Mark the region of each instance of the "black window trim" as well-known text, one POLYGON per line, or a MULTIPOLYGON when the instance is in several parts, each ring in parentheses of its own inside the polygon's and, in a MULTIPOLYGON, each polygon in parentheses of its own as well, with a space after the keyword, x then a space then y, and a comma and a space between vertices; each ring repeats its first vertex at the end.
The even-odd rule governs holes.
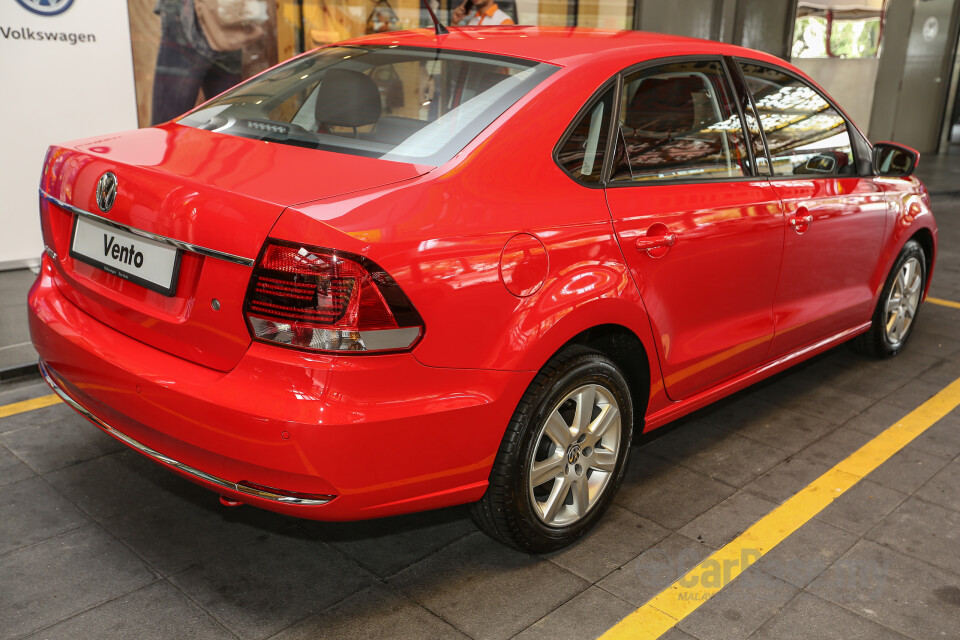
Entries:
POLYGON ((612 87, 619 88, 619 80, 617 76, 610 77, 596 90, 592 94, 572 119, 563 132, 553 150, 552 155, 553 161, 563 174, 578 184, 591 189, 604 188, 609 167, 611 148, 610 143, 612 124, 617 113, 616 96, 616 89, 608 125, 607 140, 603 153, 603 165, 601 169, 600 180, 596 182, 586 181, 571 175, 561 163, 559 157, 560 150, 565 146, 573 132, 580 123, 582 118, 592 111, 598 101, 602 99, 607 91, 612 87))
MULTIPOLYGON (((618 92, 613 111, 611 125, 619 129, 620 94, 622 90, 624 79, 629 75, 649 69, 672 64, 692 61, 719 62, 730 97, 736 102, 736 91, 732 83, 722 54, 695 54, 693 55, 672 56, 652 59, 629 66, 618 73, 618 92)), ((748 175, 737 177, 724 177, 706 178, 702 177, 686 178, 666 178, 643 181, 611 181, 612 159, 608 152, 609 165, 605 163, 605 174, 602 183, 607 188, 652 187, 659 187, 679 185, 749 182, 767 178, 765 176, 755 175, 753 161, 748 163, 748 175)), ((744 131, 745 143, 748 149, 748 157, 752 158, 748 133, 739 108, 735 112, 741 119, 741 130, 744 131)))
MULTIPOLYGON (((744 99, 749 103, 752 114, 756 121, 759 132, 759 140, 764 151, 764 156, 767 161, 767 172, 761 174, 759 165, 755 164, 754 169, 758 177, 768 178, 773 176, 773 164, 766 138, 756 105, 737 58, 726 56, 734 87, 734 91, 737 92, 738 104, 742 107, 744 99)), ((747 132, 752 144, 752 135, 749 131, 744 120, 744 128, 747 132)))
MULTIPOLYGON (((736 67, 744 79, 744 89, 748 90, 746 83, 746 78, 741 67, 744 63, 759 66, 778 71, 795 79, 812 89, 832 107, 842 118, 851 141, 851 150, 858 173, 852 175, 835 174, 816 176, 809 174, 777 175, 773 173, 772 156, 766 141, 766 135, 760 122, 760 128, 770 167, 771 175, 767 176, 771 181, 794 180, 868 178, 874 176, 871 157, 872 146, 855 125, 846 113, 832 98, 810 81, 789 69, 773 63, 740 56, 733 56, 733 60, 737 63, 736 67)), ((748 95, 750 101, 759 118, 759 112, 756 108, 752 95, 748 95)))

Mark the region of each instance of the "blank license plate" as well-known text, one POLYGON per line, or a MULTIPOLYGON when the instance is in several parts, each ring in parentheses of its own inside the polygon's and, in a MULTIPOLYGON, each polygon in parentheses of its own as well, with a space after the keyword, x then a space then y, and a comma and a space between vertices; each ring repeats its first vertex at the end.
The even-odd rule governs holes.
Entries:
POLYGON ((117 276, 168 296, 174 295, 181 251, 172 246, 97 222, 77 215, 70 251, 71 256, 117 276))

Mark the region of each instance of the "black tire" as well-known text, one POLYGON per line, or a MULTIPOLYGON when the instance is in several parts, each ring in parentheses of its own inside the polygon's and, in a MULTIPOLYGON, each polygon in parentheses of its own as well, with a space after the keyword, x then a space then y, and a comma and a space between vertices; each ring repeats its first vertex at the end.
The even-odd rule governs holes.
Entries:
POLYGON ((865 355, 880 358, 888 358, 897 355, 904 349, 915 327, 920 308, 920 303, 926 284, 926 261, 922 246, 915 240, 910 240, 905 244, 887 277, 872 318, 872 324, 870 330, 854 339, 852 343, 855 350, 865 355), (906 303, 898 311, 888 312, 888 305, 896 303, 899 293, 903 291, 903 271, 912 265, 920 279, 911 278, 911 284, 915 284, 918 291, 912 292, 913 286, 909 296, 899 296, 906 303), (899 333, 890 329, 890 323, 895 323, 897 316, 904 313, 914 295, 916 296, 913 310, 907 326, 899 333))
POLYGON ((564 349, 548 362, 533 380, 521 400, 507 428, 492 468, 488 488, 481 500, 473 505, 473 519, 483 531, 498 541, 529 553, 549 552, 568 545, 578 539, 596 523, 610 504, 622 478, 632 438, 633 410, 629 387, 623 374, 608 357, 586 348, 575 346, 564 349), (547 420, 555 411, 563 418, 571 433, 572 443, 562 450, 547 432, 547 420), (587 428, 588 438, 578 437, 576 414, 569 414, 571 402, 576 407, 587 402, 590 397, 590 423, 602 437, 593 444, 594 433, 587 428), (563 523, 560 515, 548 516, 560 524, 549 525, 545 519, 551 511, 543 506, 551 503, 549 496, 542 502, 538 498, 555 486, 558 497, 565 489, 569 494, 558 507, 561 513, 575 519, 563 523), (557 478, 533 488, 531 474, 534 464, 556 466, 558 462, 566 470, 557 472, 557 478), (614 432, 615 414, 604 415, 612 406, 619 411, 619 421, 614 432), (594 498, 588 488, 593 482, 598 488, 594 498), (602 462, 606 470, 591 466, 602 462), (585 494, 577 492, 575 488, 584 487, 585 494), (609 447, 615 442, 616 450, 609 447))

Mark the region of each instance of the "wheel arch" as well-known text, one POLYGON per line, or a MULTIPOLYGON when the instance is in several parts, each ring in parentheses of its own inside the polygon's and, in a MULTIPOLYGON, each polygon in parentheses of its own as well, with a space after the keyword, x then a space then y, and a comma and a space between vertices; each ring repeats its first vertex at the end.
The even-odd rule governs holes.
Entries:
POLYGON ((924 297, 929 289, 931 280, 932 272, 934 267, 936 246, 932 231, 926 227, 921 227, 906 240, 916 240, 921 246, 923 250, 926 274, 924 297))
POLYGON ((604 324, 591 327, 570 338, 558 351, 573 345, 578 345, 597 351, 612 360, 623 373, 630 389, 635 425, 639 423, 641 432, 643 428, 642 424, 650 397, 652 368, 647 351, 639 337, 627 327, 617 324, 604 324))

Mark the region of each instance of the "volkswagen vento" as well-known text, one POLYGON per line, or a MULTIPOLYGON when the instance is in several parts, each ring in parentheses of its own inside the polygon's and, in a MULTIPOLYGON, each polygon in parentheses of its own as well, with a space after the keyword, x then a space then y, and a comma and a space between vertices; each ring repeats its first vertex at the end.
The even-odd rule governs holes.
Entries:
POLYGON ((633 438, 845 341, 879 357, 894 356, 908 343, 933 270, 937 233, 926 189, 912 174, 917 152, 892 143, 871 144, 832 99, 799 70, 769 55, 725 44, 638 32, 498 27, 380 34, 321 48, 281 64, 161 126, 52 146, 44 164, 39 199, 46 255, 29 299, 30 327, 46 381, 66 402, 113 437, 224 498, 306 518, 336 520, 372 518, 471 502, 480 527, 505 543, 536 553, 567 545, 593 526, 612 502, 633 438))

